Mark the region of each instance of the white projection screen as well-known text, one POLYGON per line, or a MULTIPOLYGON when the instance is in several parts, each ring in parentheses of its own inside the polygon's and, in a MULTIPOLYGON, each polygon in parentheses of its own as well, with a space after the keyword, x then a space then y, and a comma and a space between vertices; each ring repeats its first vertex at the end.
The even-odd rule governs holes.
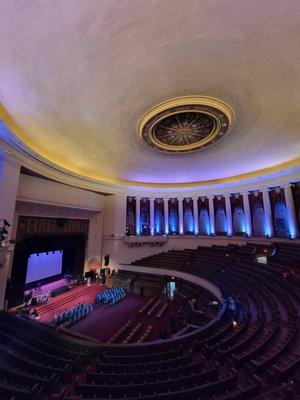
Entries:
POLYGON ((63 251, 61 250, 52 252, 31 254, 28 259, 26 279, 26 284, 33 282, 42 280, 46 278, 51 277, 55 275, 61 274, 62 270, 62 263, 63 251))

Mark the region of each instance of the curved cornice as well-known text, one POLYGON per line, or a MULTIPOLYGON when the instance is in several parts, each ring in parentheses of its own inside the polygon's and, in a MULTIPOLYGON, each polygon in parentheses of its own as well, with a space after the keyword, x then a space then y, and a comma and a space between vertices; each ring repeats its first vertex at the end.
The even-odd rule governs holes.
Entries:
POLYGON ((282 180, 289 181, 288 175, 293 174, 299 174, 297 179, 300 179, 300 157, 274 166, 234 176, 211 180, 177 183, 154 183, 116 179, 98 176, 83 176, 77 171, 73 171, 50 161, 27 146, 20 138, 25 136, 21 133, 21 129, 7 113, 0 103, 0 139, 2 142, 2 147, 20 163, 33 171, 51 179, 74 186, 96 191, 110 193, 126 193, 130 190, 143 191, 151 191, 172 192, 204 190, 218 190, 221 188, 231 188, 235 186, 271 180, 277 177, 283 177, 282 180))

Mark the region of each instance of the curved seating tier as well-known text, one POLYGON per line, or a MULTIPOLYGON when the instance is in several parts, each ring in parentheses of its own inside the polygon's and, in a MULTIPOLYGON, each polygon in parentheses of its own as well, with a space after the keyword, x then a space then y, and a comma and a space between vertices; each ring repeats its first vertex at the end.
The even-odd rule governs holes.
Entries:
MULTIPOLYGON (((218 400, 278 400, 297 399, 293 377, 299 369, 300 357, 299 314, 299 289, 288 277, 291 266, 275 263, 272 255, 268 264, 258 264, 255 259, 255 245, 232 246, 217 246, 163 253, 140 260, 134 264, 142 270, 143 266, 160 267, 184 271, 209 280, 220 288, 224 296, 237 296, 243 304, 243 311, 239 321, 223 310, 214 321, 200 329, 172 340, 136 344, 118 345, 114 344, 98 345, 72 339, 35 321, 26 321, 1 312, 0 327, 0 390, 5 399, 50 398, 65 400, 88 399, 136 399, 161 400, 165 399, 218 400)), ((120 331, 119 335, 123 340, 131 335, 141 338, 145 334, 129 320, 120 331)), ((157 302, 153 299, 141 312, 148 312, 157 302)), ((159 304, 153 312, 159 312, 161 308, 159 304)))

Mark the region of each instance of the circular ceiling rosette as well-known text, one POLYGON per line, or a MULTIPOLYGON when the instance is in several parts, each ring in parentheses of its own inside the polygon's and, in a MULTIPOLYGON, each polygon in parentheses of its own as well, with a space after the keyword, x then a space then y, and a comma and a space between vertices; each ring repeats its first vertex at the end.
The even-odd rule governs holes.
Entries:
POLYGON ((139 139, 151 147, 157 150, 170 153, 186 153, 201 149, 219 140, 223 135, 229 131, 233 124, 235 119, 234 114, 230 106, 226 103, 216 98, 201 96, 186 96, 166 101, 150 109, 140 120, 137 127, 137 131, 139 139))

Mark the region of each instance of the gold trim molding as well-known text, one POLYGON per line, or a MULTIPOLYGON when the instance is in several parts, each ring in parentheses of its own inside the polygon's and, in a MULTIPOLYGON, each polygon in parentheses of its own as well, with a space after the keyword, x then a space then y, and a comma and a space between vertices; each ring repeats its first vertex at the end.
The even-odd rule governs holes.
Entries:
POLYGON ((210 180, 195 181, 180 183, 154 183, 116 179, 99 175, 84 175, 68 166, 63 165, 59 162, 50 160, 45 156, 34 150, 30 145, 25 143, 28 136, 9 115, 0 102, 0 118, 12 133, 9 138, 3 136, 0 128, 0 142, 4 148, 21 164, 34 171, 51 179, 75 186, 93 190, 100 190, 112 193, 117 190, 123 191, 124 188, 157 189, 191 189, 208 187, 212 190, 212 186, 241 184, 246 181, 251 181, 269 179, 270 175, 277 174, 283 175, 290 169, 300 169, 300 157, 278 164, 266 168, 228 177, 210 180))
POLYGON ((214 143, 220 139, 225 133, 229 132, 234 123, 235 117, 233 110, 227 103, 216 98, 205 96, 184 96, 167 100, 152 108, 142 116, 137 125, 137 135, 140 140, 154 149, 159 151, 178 154, 196 151, 214 143))

